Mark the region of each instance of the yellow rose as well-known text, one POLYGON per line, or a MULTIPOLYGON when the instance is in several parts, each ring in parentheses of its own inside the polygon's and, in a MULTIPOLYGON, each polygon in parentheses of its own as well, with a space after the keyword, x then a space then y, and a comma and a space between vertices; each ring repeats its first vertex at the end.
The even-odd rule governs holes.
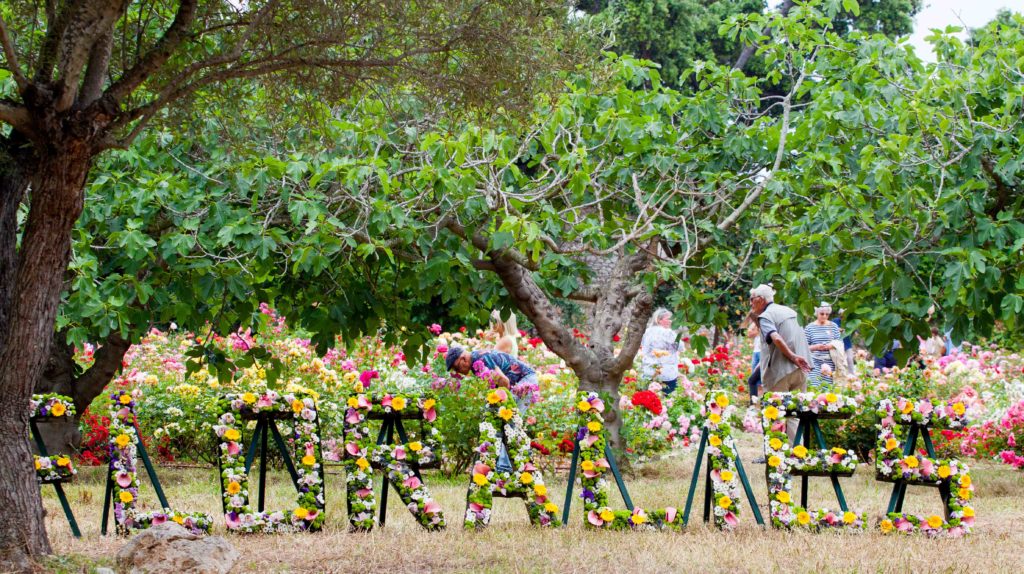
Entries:
POLYGON ((66 407, 61 403, 56 403, 52 405, 50 410, 51 414, 58 417, 64 415, 66 411, 66 407))
POLYGON ((428 411, 433 408, 434 408, 436 404, 436 400, 434 399, 428 399, 423 402, 422 408, 424 411, 428 411))
POLYGON ((361 470, 365 470, 369 468, 370 464, 365 457, 359 457, 361 458, 357 459, 356 464, 361 470))
POLYGON ((773 467, 777 467, 781 464, 781 460, 778 456, 774 455, 772 455, 772 456, 768 458, 767 462, 769 466, 773 467))
POLYGON ((717 435, 711 435, 709 438, 709 442, 711 445, 716 447, 721 445, 722 443, 722 439, 717 435))
POLYGON ((937 515, 932 515, 926 520, 929 526, 934 529, 941 527, 943 523, 943 519, 937 515))
POLYGON ((534 491, 537 496, 546 496, 547 494, 546 486, 542 484, 535 484, 534 487, 534 491))
POLYGON ((908 455, 910 456, 905 457, 903 461, 908 468, 916 468, 919 466, 919 462, 916 456, 912 455, 908 455))
POLYGON ((599 432, 602 428, 602 423, 595 421, 591 421, 586 425, 589 431, 594 433, 599 432))
POLYGON ((724 496, 719 499, 718 504, 721 508, 725 509, 729 509, 732 504, 731 498, 727 496, 724 496))
POLYGON ((302 464, 306 466, 312 466, 316 464, 316 458, 314 455, 310 455, 306 454, 301 460, 302 464))
POLYGON ((732 472, 728 470, 723 470, 720 474, 721 479, 725 482, 729 482, 733 480, 734 477, 732 472))
POLYGON ((351 408, 358 408, 359 406, 359 402, 357 398, 355 397, 349 397, 347 401, 347 406, 351 408))
POLYGON ((513 411, 507 407, 503 407, 498 411, 498 416, 505 421, 509 421, 513 416, 513 411))
POLYGON ((787 491, 781 491, 776 494, 776 499, 780 502, 785 504, 789 504, 791 500, 791 494, 787 491))
POLYGON ((843 516, 844 523, 848 524, 852 524, 857 520, 857 516, 854 512, 846 511, 843 516))
POLYGON ((236 429, 231 428, 226 430, 223 437, 230 441, 236 441, 240 439, 240 432, 236 429))
POLYGON ((57 458, 57 465, 62 467, 67 466, 69 466, 71 462, 70 458, 63 456, 61 456, 57 458))
POLYGON ((964 414, 966 409, 964 404, 961 402, 957 402, 952 405, 953 410, 956 415, 961 416, 964 414))
POLYGON ((774 450, 778 450, 782 448, 783 444, 781 440, 778 438, 772 438, 769 442, 769 446, 774 450))
POLYGON ((241 487, 239 483, 235 481, 230 481, 226 489, 228 493, 232 495, 237 494, 241 491, 241 487))
POLYGON ((392 400, 392 408, 397 411, 403 410, 406 405, 406 399, 402 397, 394 397, 392 400))
POLYGON ((491 391, 487 396, 487 402, 490 404, 495 404, 500 403, 502 399, 498 393, 491 391))
POLYGON ((418 452, 423 449, 421 442, 417 441, 412 441, 414 442, 409 443, 408 448, 413 452, 418 452))
POLYGON ((886 519, 881 522, 880 526, 883 533, 890 533, 894 529, 894 525, 892 521, 888 519, 886 519))
POLYGON ((808 525, 811 519, 810 515, 805 511, 800 511, 797 516, 797 521, 802 525, 808 525))
POLYGON ((577 403, 577 407, 579 411, 585 412, 589 411, 591 408, 591 404, 587 401, 582 400, 577 403))
POLYGON ((778 419, 779 415, 778 409, 773 406, 768 406, 770 407, 765 408, 763 412, 764 417, 769 420, 774 420, 778 419))
POLYGON ((488 482, 487 477, 483 474, 479 473, 475 473, 473 476, 473 482, 479 486, 485 486, 488 482))
POLYGON ((126 405, 130 404, 132 400, 131 395, 127 394, 122 394, 119 399, 119 401, 122 405, 126 405))
POLYGON ((124 448, 131 442, 131 438, 129 435, 122 433, 115 438, 115 442, 119 447, 124 448))
POLYGON ((119 497, 120 501, 125 504, 131 503, 135 499, 131 492, 124 490, 120 492, 119 497))
POLYGON ((724 408, 729 405, 729 400, 728 396, 724 394, 721 394, 716 397, 716 403, 719 407, 724 408))
POLYGON ((939 477, 942 479, 948 478, 951 474, 951 468, 947 465, 943 465, 939 467, 937 472, 939 477))
POLYGON ((888 451, 895 450, 898 446, 898 441, 894 438, 888 438, 885 445, 885 450, 888 451))
POLYGON ((632 516, 632 520, 634 524, 642 524, 646 522, 647 520, 646 516, 642 514, 636 514, 632 516))
POLYGON ((604 521, 608 522, 614 520, 614 514, 611 510, 605 509, 600 512, 600 518, 604 521))
POLYGON ((301 413, 305 406, 302 400, 295 399, 291 404, 292 409, 296 414, 301 413))
POLYGON ((805 446, 801 445, 797 445, 797 446, 793 448, 793 453, 796 457, 800 458, 804 458, 808 455, 808 450, 805 446))
POLYGON ((826 393, 826 402, 829 403, 833 403, 837 401, 838 399, 837 395, 836 395, 832 393, 828 393, 827 395, 826 393))
POLYGON ((708 418, 710 422, 717 425, 721 422, 721 417, 719 414, 715 413, 711 413, 708 418))
POLYGON ((293 512, 294 516, 299 519, 304 519, 308 517, 309 511, 305 508, 301 507, 297 507, 293 512))
POLYGON ((595 467, 594 463, 593 462, 589 460, 585 460, 581 465, 582 470, 587 471, 593 471, 595 467))
POLYGON ((533 477, 531 473, 527 472, 523 472, 519 477, 522 484, 531 484, 533 481, 533 477))
POLYGON ((250 392, 247 392, 242 395, 242 401, 247 404, 254 404, 257 400, 256 395, 250 392))
POLYGON ((557 505, 553 503, 549 502, 544 505, 544 507, 545 511, 550 514, 552 514, 557 513, 558 509, 557 505))

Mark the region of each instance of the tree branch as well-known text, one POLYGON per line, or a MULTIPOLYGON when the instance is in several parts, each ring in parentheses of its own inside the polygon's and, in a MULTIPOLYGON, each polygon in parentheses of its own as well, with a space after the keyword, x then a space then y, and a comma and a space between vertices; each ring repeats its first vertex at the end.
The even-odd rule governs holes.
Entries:
POLYGON ((124 339, 118 333, 111 333, 94 355, 95 362, 92 366, 73 382, 73 398, 75 402, 76 411, 81 414, 95 397, 99 395, 121 367, 124 356, 130 346, 130 342, 124 339))
POLYGON ((82 86, 80 100, 80 107, 87 107, 102 95, 103 86, 108 70, 113 42, 113 34, 109 32, 97 40, 91 52, 88 65, 82 86))
POLYGON ((18 88, 19 95, 27 90, 29 83, 22 70, 12 43, 9 36, 7 26, 1 14, 0 15, 0 43, 2 43, 3 52, 18 88))
POLYGON ((0 101, 0 121, 9 124, 17 131, 29 138, 34 140, 34 131, 32 127, 31 117, 28 111, 24 106, 18 105, 5 101, 0 101))
MULTIPOLYGON (((734 69, 741 70, 745 67, 749 60, 754 54, 757 48, 757 44, 751 44, 744 47, 733 66, 734 69)), ((785 0, 780 7, 780 13, 782 17, 787 16, 789 11, 794 4, 794 0, 785 0)), ((769 35, 771 30, 770 27, 765 27, 762 31, 762 35, 769 35)))
POLYGON ((77 12, 70 18, 71 26, 66 30, 59 44, 58 77, 56 111, 61 112, 70 109, 78 96, 82 72, 86 66, 95 44, 106 34, 111 33, 126 4, 126 0, 108 0, 104 2, 93 2, 71 3, 71 9, 77 12))

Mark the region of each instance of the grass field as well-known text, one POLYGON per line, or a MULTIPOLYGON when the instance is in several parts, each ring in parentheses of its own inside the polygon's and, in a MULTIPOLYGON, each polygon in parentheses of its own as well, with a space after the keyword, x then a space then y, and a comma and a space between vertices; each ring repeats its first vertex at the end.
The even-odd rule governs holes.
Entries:
MULTIPOLYGON (((424 478, 445 511, 449 527, 444 533, 424 533, 392 493, 386 527, 367 534, 348 534, 341 469, 327 470, 327 523, 323 533, 301 535, 227 536, 243 555, 234 572, 704 572, 1020 572, 1024 566, 1024 474, 994 463, 975 463, 974 469, 977 520, 975 534, 963 540, 941 540, 876 534, 814 534, 781 532, 757 527, 744 499, 740 527, 734 533, 721 533, 701 525, 700 487, 688 530, 683 533, 613 533, 584 531, 579 501, 575 501, 568 528, 547 530, 530 528, 522 501, 497 498, 492 526, 484 532, 465 532, 461 527, 467 482, 445 480, 429 472, 424 478)), ((81 468, 77 481, 66 488, 83 533, 83 539, 73 539, 52 487, 43 488, 51 540, 59 556, 50 565, 56 571, 81 572, 93 565, 111 565, 125 540, 98 535, 103 501, 103 468, 81 468)), ((626 481, 635 504, 645 508, 676 507, 682 509, 694 461, 693 453, 642 466, 626 481)), ((214 468, 181 469, 160 467, 158 471, 171 504, 186 510, 200 510, 215 515, 215 533, 225 534, 214 468)), ((855 476, 842 481, 850 507, 868 512, 872 519, 883 514, 892 485, 873 481, 873 468, 862 465, 855 476)), ((751 463, 761 442, 750 434, 741 436, 741 452, 763 511, 767 499, 762 467, 751 463)), ((942 513, 936 489, 910 488, 904 509, 919 513, 942 513)), ((268 509, 291 508, 293 491, 284 473, 274 473, 268 489, 268 509)), ((836 507, 834 495, 827 479, 811 479, 810 505, 836 507)), ((566 475, 544 477, 556 502, 561 506, 566 475)), ((156 507, 156 496, 146 483, 140 495, 144 506, 156 507)))

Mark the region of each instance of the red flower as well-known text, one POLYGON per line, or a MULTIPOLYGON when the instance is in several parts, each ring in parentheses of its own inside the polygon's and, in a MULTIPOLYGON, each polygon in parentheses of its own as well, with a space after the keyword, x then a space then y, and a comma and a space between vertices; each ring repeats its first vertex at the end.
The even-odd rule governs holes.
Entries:
POLYGON ((618 342, 622 339, 621 338, 618 334, 614 334, 612 338, 613 342, 618 342))
POLYGON ((547 455, 551 454, 549 449, 542 444, 536 441, 531 441, 531 446, 533 449, 537 450, 542 453, 540 454, 547 455))
POLYGON ((542 344, 543 342, 542 338, 538 337, 536 337, 528 339, 528 344, 535 348, 542 344))
POLYGON ((634 406, 641 406, 647 409, 655 415, 660 415, 663 411, 663 406, 657 394, 648 390, 636 392, 632 397, 631 401, 634 406))
POLYGON ((558 450, 563 453, 571 453, 574 449, 574 442, 569 438, 565 438, 558 444, 558 450))

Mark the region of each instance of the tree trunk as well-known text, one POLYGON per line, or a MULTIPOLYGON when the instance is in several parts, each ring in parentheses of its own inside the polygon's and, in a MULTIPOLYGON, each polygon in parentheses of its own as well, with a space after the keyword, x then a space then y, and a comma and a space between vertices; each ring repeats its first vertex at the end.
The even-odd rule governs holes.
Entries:
MULTIPOLYGON (((71 254, 71 231, 82 209, 84 184, 91 164, 90 148, 80 141, 53 141, 32 166, 30 207, 11 283, 2 288, 10 293, 10 306, 4 311, 9 323, 0 338, 0 571, 29 571, 35 558, 52 552, 46 532, 40 490, 36 482, 29 445, 28 404, 37 380, 41 374, 49 354, 64 276, 71 254)), ((9 253, 16 248, 13 244, 0 245, 0 251, 9 253)), ((0 229, 13 223, 0 221, 0 229)), ((7 241, 13 238, 6 234, 2 239, 7 241)))

